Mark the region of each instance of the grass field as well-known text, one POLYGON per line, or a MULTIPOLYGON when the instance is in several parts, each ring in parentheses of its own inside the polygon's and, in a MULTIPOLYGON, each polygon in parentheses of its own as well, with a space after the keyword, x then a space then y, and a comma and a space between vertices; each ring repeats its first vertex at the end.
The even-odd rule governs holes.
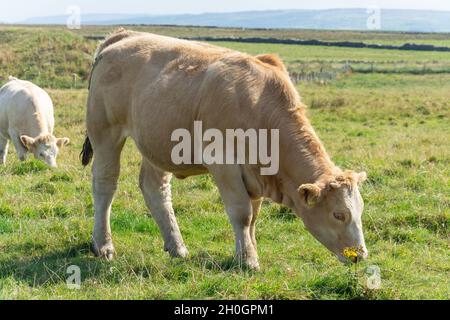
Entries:
MULTIPOLYGON (((208 36, 221 37, 235 36, 236 37, 269 37, 285 39, 293 38, 296 39, 314 39, 326 41, 359 41, 367 43, 371 43, 401 45, 407 43, 426 44, 430 44, 438 46, 450 46, 450 33, 421 33, 387 32, 345 31, 321 30, 295 29, 256 29, 234 28, 210 28, 196 27, 174 26, 131 26, 134 30, 157 33, 170 36, 183 37, 208 36)), ((118 26, 87 26, 76 32, 81 35, 105 34, 114 30, 118 26)), ((53 27, 60 29, 62 27, 53 27)))
MULTIPOLYGON (((298 86, 313 124, 335 162, 342 167, 368 171, 369 181, 361 188, 366 207, 363 217, 367 246, 372 255, 355 269, 342 265, 306 231, 301 222, 286 209, 269 202, 264 204, 257 226, 258 248, 262 270, 258 272, 243 271, 233 259, 234 237, 216 188, 207 175, 173 183, 174 206, 182 233, 191 255, 187 260, 172 259, 162 250, 163 242, 155 222, 150 218, 138 187, 140 157, 132 141, 128 141, 123 155, 120 185, 113 207, 112 226, 117 255, 113 262, 97 260, 90 251, 90 234, 94 223, 89 169, 82 169, 78 159, 85 133, 84 120, 87 91, 85 87, 92 55, 97 43, 59 28, 36 28, 0 27, 0 76, 16 75, 46 87, 55 104, 56 135, 70 137, 73 144, 61 151, 58 169, 52 170, 33 160, 20 164, 12 147, 6 166, 0 168, 0 299, 211 299, 450 299, 449 219, 450 212, 450 74, 404 74, 354 73, 341 76, 325 85, 312 82, 300 82, 298 86), (75 264, 81 268, 82 283, 80 290, 68 289, 66 267, 75 264), (372 290, 367 287, 365 270, 372 264, 381 269, 381 289, 372 290), (79 81, 73 86, 72 73, 78 74, 79 81)), ((450 53, 434 53, 231 43, 220 43, 225 46, 254 54, 265 52, 278 53, 292 69, 298 61, 339 61, 347 59, 369 61, 436 61, 444 63, 450 61, 450 53)), ((381 34, 389 41, 404 41, 403 34, 381 34)), ((343 39, 349 34, 329 33, 343 39)), ((166 28, 161 33, 175 33, 174 29, 166 28)), ((206 28, 195 32, 215 32, 206 28)))

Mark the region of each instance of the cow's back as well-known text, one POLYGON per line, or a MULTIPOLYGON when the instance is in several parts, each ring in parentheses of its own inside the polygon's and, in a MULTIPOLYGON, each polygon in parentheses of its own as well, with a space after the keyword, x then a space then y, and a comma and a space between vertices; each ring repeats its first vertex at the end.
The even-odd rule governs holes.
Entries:
MULTIPOLYGON (((130 33, 129 35, 113 36, 117 41, 105 40, 108 44, 100 47, 94 65, 91 81, 87 114, 88 126, 122 127, 124 136, 132 136, 141 152, 153 160, 160 167, 171 163, 171 150, 176 143, 171 140, 171 135, 176 129, 185 128, 193 134, 194 121, 199 120, 204 123, 204 129, 213 128, 233 128, 258 127, 260 110, 255 107, 267 90, 267 83, 277 67, 266 63, 246 54, 208 44, 177 39, 150 34, 130 33)), ((170 167, 163 168, 172 172, 170 167)))
POLYGON ((181 100, 191 100, 201 84, 206 70, 210 64, 231 51, 229 50, 201 43, 193 42, 145 33, 130 32, 123 30, 107 39, 99 48, 94 63, 94 68, 91 75, 90 92, 91 100, 100 98, 108 105, 105 116, 111 124, 128 122, 135 119, 132 108, 149 108, 156 112, 160 106, 165 105, 167 100, 178 106, 181 100))
POLYGON ((117 42, 108 39, 99 49, 94 62, 94 68, 91 75, 88 109, 88 117, 99 115, 98 121, 106 120, 110 125, 124 125, 131 129, 144 120, 146 127, 155 116, 170 117, 172 123, 176 124, 178 128, 187 126, 177 121, 186 120, 189 124, 201 112, 209 112, 202 109, 202 105, 209 104, 220 111, 220 102, 235 104, 233 95, 243 92, 232 92, 230 86, 234 86, 238 89, 253 89, 264 86, 265 77, 262 71, 258 78, 258 70, 251 75, 250 69, 265 68, 255 62, 256 58, 232 50, 202 43, 149 34, 124 31, 110 37, 117 42))

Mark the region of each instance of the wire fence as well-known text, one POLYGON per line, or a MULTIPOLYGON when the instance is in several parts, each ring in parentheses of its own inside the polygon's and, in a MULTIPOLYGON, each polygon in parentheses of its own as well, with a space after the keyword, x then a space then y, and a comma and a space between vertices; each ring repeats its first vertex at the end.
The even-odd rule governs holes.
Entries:
POLYGON ((437 62, 394 61, 375 62, 365 61, 342 62, 336 61, 319 61, 296 61, 289 64, 289 71, 291 78, 294 83, 305 82, 313 82, 325 84, 336 79, 341 76, 348 76, 352 74, 368 74, 372 73, 387 74, 410 74, 415 75, 438 74, 450 74, 450 62, 437 62))

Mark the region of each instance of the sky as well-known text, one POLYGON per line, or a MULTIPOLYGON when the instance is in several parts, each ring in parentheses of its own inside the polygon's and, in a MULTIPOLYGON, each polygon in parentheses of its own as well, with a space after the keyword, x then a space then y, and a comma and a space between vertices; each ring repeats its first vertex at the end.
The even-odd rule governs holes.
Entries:
POLYGON ((158 15, 165 14, 199 13, 210 12, 226 12, 256 10, 299 9, 355 8, 363 8, 373 6, 384 8, 413 9, 444 10, 450 11, 450 0, 444 0, 321 0, 223 0, 125 0, 101 0, 97 1, 87 0, 0 0, 0 22, 18 22, 27 18, 43 16, 65 15, 68 7, 75 5, 80 7, 82 13, 120 13, 125 14, 129 13, 152 14, 158 15))

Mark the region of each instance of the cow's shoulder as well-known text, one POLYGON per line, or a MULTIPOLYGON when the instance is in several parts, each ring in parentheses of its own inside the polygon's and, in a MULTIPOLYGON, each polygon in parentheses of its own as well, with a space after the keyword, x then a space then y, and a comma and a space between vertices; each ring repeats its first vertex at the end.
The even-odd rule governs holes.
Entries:
POLYGON ((287 72, 287 70, 283 62, 277 55, 271 54, 263 54, 255 56, 256 59, 265 64, 276 68, 284 72, 287 72))

